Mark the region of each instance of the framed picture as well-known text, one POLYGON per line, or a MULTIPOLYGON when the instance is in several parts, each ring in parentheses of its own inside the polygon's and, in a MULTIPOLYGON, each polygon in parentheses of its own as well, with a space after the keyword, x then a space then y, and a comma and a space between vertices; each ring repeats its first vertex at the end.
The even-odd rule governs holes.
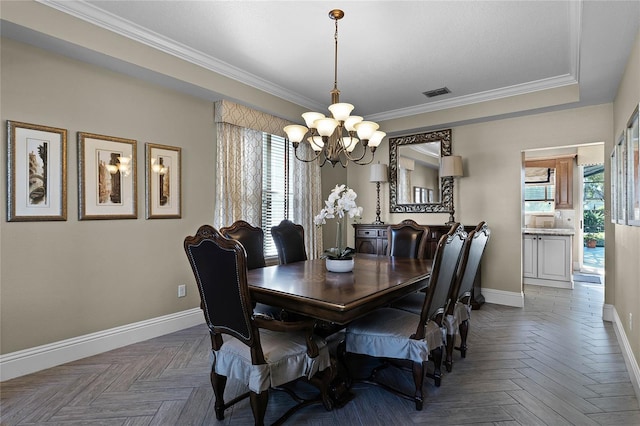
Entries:
POLYGON ((17 221, 63 221, 67 219, 67 130, 63 129, 7 120, 8 161, 7 180, 7 218, 8 222, 17 221))
MULTIPOLYGON (((611 153, 610 158, 610 219, 612 223, 617 223, 618 216, 617 215, 617 149, 617 145, 615 145, 611 153)), ((624 132, 618 140, 623 139, 624 132)))
POLYGON ((624 225, 627 224, 627 195, 626 160, 626 148, 625 133, 623 132, 618 141, 615 148, 616 164, 615 188, 616 194, 615 196, 616 200, 616 217, 617 215, 616 223, 624 225))
POLYGON ((78 150, 79 220, 102 219, 118 219, 137 218, 136 141, 134 140, 82 132, 78 132, 78 150))
POLYGON ((627 148, 627 173, 628 177, 627 184, 628 192, 627 196, 628 200, 628 218, 627 222, 629 225, 640 226, 640 186, 639 163, 639 153, 640 149, 639 134, 639 110, 637 106, 628 123, 626 128, 627 148))
POLYGON ((146 148, 146 195, 145 199, 147 219, 172 218, 181 218, 181 148, 177 147, 147 143, 146 148))

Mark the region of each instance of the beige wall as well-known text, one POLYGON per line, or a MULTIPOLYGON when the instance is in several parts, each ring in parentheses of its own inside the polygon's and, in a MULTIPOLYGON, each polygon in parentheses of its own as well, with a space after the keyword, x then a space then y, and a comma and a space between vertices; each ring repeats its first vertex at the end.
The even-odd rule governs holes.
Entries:
MULTIPOLYGON (((521 176, 522 150, 610 141, 612 133, 612 104, 494 121, 452 128, 452 154, 462 155, 465 176, 456 181, 454 195, 455 219, 467 225, 473 225, 485 219, 491 227, 492 235, 482 270, 482 283, 484 288, 519 293, 521 289, 521 176)), ((385 187, 386 195, 382 209, 386 212, 386 222, 398 222, 409 217, 422 224, 444 224, 448 219, 448 214, 417 213, 413 214, 388 214, 388 183, 385 187)), ((368 182, 368 168, 349 168, 349 184, 359 193, 366 193, 374 186, 368 182)), ((364 205, 363 222, 371 222, 375 217, 375 197, 370 197, 364 205)), ((380 160, 388 163, 388 143, 381 147, 380 160)))
MULTIPOLYGON (((1 353, 7 353, 189 309, 198 306, 199 298, 181 243, 185 236, 194 233, 199 225, 212 222, 213 207, 214 158, 216 146, 212 104, 105 70, 44 52, 30 46, 3 39, 1 45, 2 76, 1 119, 60 127, 68 130, 68 217, 65 222, 6 222, 6 205, 3 201, 0 225, 1 245, 1 353), (78 221, 77 131, 83 131, 137 140, 138 219, 78 221), (182 147, 182 219, 145 220, 144 150, 146 142, 182 147), (187 297, 177 299, 177 284, 187 284, 187 297)), ((4 183, 0 191, 2 200, 7 196, 4 183)), ((6 146, 6 132, 2 132, 3 152, 6 146)), ((2 161, 2 172, 6 174, 6 162, 2 161)))
MULTIPOLYGON (((607 303, 614 304, 616 311, 620 318, 631 347, 635 355, 636 361, 640 365, 640 279, 640 231, 640 227, 608 224, 606 231, 607 245, 606 256, 607 274, 613 272, 615 279, 615 284, 613 288, 607 286, 607 303), (608 250, 610 234, 615 237, 615 250, 612 252, 608 250), (629 326, 629 313, 633 314, 633 330, 629 326)), ((614 135, 620 135, 625 128, 631 114, 640 102, 640 31, 637 37, 615 100, 613 109, 614 135)), ((605 145, 605 152, 608 156, 613 148, 613 141, 605 145)), ((607 284, 610 276, 607 275, 607 284)), ((606 188, 610 188, 608 182, 606 188)))

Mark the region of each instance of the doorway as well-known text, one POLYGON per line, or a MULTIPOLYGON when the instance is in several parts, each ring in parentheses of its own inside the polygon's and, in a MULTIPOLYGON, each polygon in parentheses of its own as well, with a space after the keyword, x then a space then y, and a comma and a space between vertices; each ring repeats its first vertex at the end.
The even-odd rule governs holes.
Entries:
POLYGON ((582 208, 583 226, 583 238, 582 271, 596 273, 602 275, 604 271, 604 261, 605 239, 604 227, 605 219, 604 182, 604 164, 583 166, 582 190, 583 198, 582 208))

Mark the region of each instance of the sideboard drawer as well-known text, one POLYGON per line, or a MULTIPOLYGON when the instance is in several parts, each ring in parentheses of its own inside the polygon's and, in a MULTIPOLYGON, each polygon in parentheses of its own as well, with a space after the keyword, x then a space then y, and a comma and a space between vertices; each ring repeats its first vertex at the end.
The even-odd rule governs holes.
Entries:
POLYGON ((379 230, 373 229, 357 229, 356 231, 356 235, 357 237, 368 238, 374 238, 378 236, 378 234, 379 230))

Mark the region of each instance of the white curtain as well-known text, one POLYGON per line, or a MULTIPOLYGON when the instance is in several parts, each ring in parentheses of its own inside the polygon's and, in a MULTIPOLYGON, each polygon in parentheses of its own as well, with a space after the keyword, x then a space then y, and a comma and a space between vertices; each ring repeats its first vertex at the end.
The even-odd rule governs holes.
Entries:
MULTIPOLYGON (((292 122, 224 100, 215 103, 214 114, 217 127, 217 163, 214 226, 218 227, 227 226, 240 218, 258 227, 261 222, 262 190, 262 132, 285 137, 283 128, 292 122)), ((320 255, 322 248, 322 231, 313 224, 313 217, 318 214, 322 206, 320 168, 316 162, 307 163, 291 158, 292 180, 290 187, 293 194, 292 205, 294 217, 289 219, 304 226, 308 258, 315 258, 320 255)), ((305 144, 299 148, 301 157, 311 154, 303 150, 311 148, 305 144)))
POLYGON ((244 220, 255 226, 259 226, 261 222, 262 165, 262 132, 225 123, 217 123, 217 163, 214 226, 218 228, 230 225, 237 220, 244 220))
MULTIPOLYGON (((291 220, 302 225, 305 230, 305 241, 308 258, 313 259, 319 257, 322 252, 322 232, 321 228, 314 226, 313 217, 319 213, 323 206, 321 195, 321 173, 318 161, 307 163, 291 158, 292 178, 291 186, 293 195, 291 202, 293 203, 292 208, 294 217, 291 220)), ((298 149, 300 158, 311 158, 313 154, 311 147, 307 144, 301 144, 298 149)))
POLYGON ((413 171, 403 167, 399 167, 398 172, 398 185, 400 189, 397 194, 398 198, 398 204, 412 204, 413 202, 411 180, 411 172, 413 171))

